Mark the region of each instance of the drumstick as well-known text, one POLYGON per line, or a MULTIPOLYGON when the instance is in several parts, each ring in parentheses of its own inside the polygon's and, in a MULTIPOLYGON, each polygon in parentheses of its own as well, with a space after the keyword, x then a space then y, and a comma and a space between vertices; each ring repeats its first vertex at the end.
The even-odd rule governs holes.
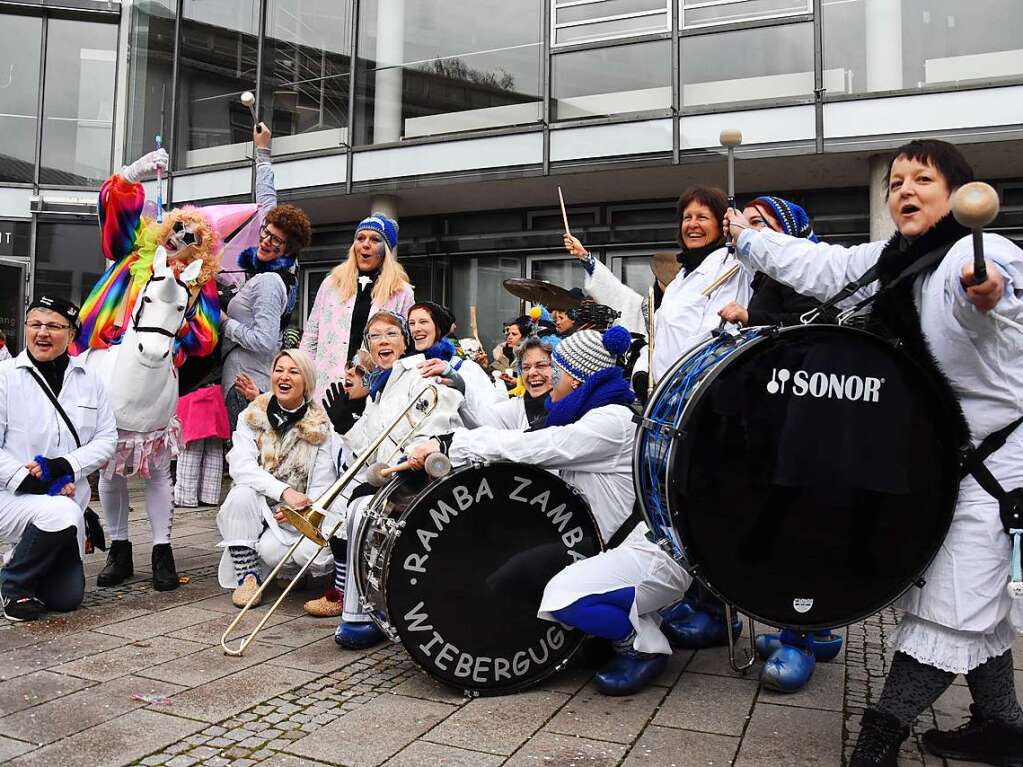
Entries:
POLYGON ((654 377, 653 373, 654 361, 655 301, 655 290, 652 285, 649 289, 647 299, 647 335, 648 357, 648 391, 652 392, 654 385, 654 377))
MULTIPOLYGON (((721 145, 726 147, 727 153, 728 179, 728 207, 733 210, 736 204, 735 199, 734 156, 734 148, 742 143, 742 134, 740 130, 733 128, 722 130, 719 136, 719 140, 721 145)), ((728 254, 733 256, 735 249, 734 241, 729 241, 728 248, 728 254)))
POLYGON ((974 284, 981 284, 987 280, 986 265, 984 258, 983 230, 998 214, 1000 205, 997 192, 989 185, 983 182, 971 182, 960 187, 952 197, 952 208, 954 216, 960 224, 972 230, 974 258, 974 284))
MULTIPOLYGON (((156 175, 156 203, 157 207, 156 220, 157 223, 163 223, 163 171, 161 166, 157 164, 156 175)), ((162 134, 157 134, 155 140, 156 150, 162 149, 162 134)))
POLYGON ((561 188, 559 185, 557 188, 561 212, 563 220, 566 235, 571 236, 571 234, 564 200, 561 188))
POLYGON ((473 336, 482 348, 482 343, 479 338, 478 331, 477 312, 477 308, 475 305, 471 305, 469 309, 470 315, 470 328, 473 336))
POLYGON ((702 293, 703 296, 710 296, 714 291, 733 277, 738 271, 741 266, 737 263, 732 265, 729 269, 710 284, 702 293))

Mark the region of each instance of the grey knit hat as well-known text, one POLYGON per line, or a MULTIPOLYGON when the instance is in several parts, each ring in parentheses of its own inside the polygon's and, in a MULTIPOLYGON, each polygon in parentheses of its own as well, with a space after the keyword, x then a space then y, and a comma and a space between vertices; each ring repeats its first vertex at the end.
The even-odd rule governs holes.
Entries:
POLYGON ((552 353, 552 360, 575 379, 582 381, 594 373, 617 366, 619 357, 628 351, 631 340, 630 334, 622 326, 613 326, 603 333, 593 330, 577 331, 560 342, 552 353))

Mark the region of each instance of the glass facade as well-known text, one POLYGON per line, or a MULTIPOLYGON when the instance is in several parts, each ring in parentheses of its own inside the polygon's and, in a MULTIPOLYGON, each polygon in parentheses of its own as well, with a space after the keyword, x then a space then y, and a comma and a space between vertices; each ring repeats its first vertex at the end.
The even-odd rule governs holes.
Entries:
POLYGON ((165 147, 171 147, 170 122, 173 111, 173 77, 176 0, 158 0, 134 5, 130 42, 128 101, 130 105, 125 158, 127 163, 153 149, 156 135, 161 135, 165 147))
POLYGON ((56 221, 42 220, 37 224, 36 239, 36 261, 34 279, 36 295, 44 294, 63 298, 80 305, 104 271, 105 265, 100 243, 100 231, 94 220, 85 219, 78 221, 56 221))
POLYGON ((34 171, 36 147, 42 19, 33 17, 9 15, 0 20, 0 81, 3 97, 0 101, 0 134, 4 137, 0 147, 0 181, 32 183, 34 179, 34 171))
POLYGON ((662 40, 637 44, 607 47, 560 53, 552 58, 552 119, 559 120, 668 109, 672 101, 670 55, 670 40, 662 40))

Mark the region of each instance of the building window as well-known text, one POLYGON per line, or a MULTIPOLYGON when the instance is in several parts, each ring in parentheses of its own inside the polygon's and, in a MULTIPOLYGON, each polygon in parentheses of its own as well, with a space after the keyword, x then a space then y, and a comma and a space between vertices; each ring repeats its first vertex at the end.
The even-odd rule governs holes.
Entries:
POLYGON ((670 29, 671 0, 552 0, 551 42, 554 47, 571 44, 607 40, 644 34, 665 32, 670 29))
POLYGON ((100 245, 100 231, 93 219, 80 221, 40 222, 37 227, 34 284, 35 295, 47 295, 59 297, 73 302, 80 306, 99 279, 105 269, 105 262, 100 245))
POLYGON ((197 0, 185 0, 182 13, 175 144, 178 149, 179 164, 190 167, 245 159, 253 128, 249 109, 239 101, 242 92, 256 90, 257 64, 257 47, 260 5, 258 0, 219 0, 214 3, 197 0))
POLYGON ((360 3, 357 94, 359 111, 357 143, 378 144, 409 138, 538 122, 541 118, 541 3, 512 3, 502 0, 368 0, 360 3), (470 23, 473 18, 487 23, 470 23))
POLYGON ((117 24, 58 19, 48 19, 47 30, 42 139, 39 183, 52 184, 95 186, 110 174, 116 66, 117 24))
MULTIPOLYGON (((736 23, 784 18, 813 13, 813 0, 680 0, 680 26, 684 30, 736 23)), ((840 0, 845 3, 850 0, 840 0)))
POLYGON ((521 277, 522 261, 518 256, 466 257, 455 257, 451 258, 450 268, 451 280, 450 307, 458 323, 460 337, 467 337, 471 335, 469 319, 471 306, 478 307, 478 333, 489 357, 495 345, 504 343, 503 327, 505 322, 520 316, 519 300, 503 288, 504 279, 521 277))
POLYGON ((895 0, 889 2, 872 2, 868 0, 825 0, 822 5, 824 63, 826 70, 844 71, 849 93, 907 90, 930 87, 967 87, 982 81, 1018 80, 1023 78, 1023 45, 1018 32, 1023 25, 1023 5, 1016 0, 987 0, 981 3, 964 3, 960 0, 895 0))
MULTIPOLYGON (((682 86, 681 103, 685 107, 768 99, 775 100, 812 94, 814 90, 814 39, 812 22, 761 27, 682 37, 680 41, 680 78, 682 86)), ((837 90, 845 87, 842 72, 825 72, 825 85, 837 90)))
POLYGON ((32 17, 0 14, 0 94, 0 136, 4 137, 0 145, 0 181, 29 183, 34 181, 34 171, 37 127, 39 74, 41 50, 42 19, 32 17))
POLYGON ((559 53, 552 58, 552 116, 555 121, 671 108, 670 40, 659 40, 644 43, 559 53))
POLYGON ((132 5, 133 20, 131 36, 128 89, 128 135, 125 160, 129 162, 152 150, 155 144, 155 137, 160 134, 164 147, 171 147, 170 125, 173 97, 173 64, 176 6, 175 0, 155 0, 151 2, 132 5))
POLYGON ((350 2, 333 0, 269 0, 267 5, 266 38, 264 42, 263 83, 261 98, 263 116, 274 133, 274 153, 299 152, 347 145, 349 84, 351 64, 350 38, 352 11, 350 2))

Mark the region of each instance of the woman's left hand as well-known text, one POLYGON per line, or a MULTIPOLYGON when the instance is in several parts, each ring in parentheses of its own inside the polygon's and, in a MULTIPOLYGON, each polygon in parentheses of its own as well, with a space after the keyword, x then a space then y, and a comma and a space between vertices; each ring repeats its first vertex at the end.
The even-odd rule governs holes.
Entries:
POLYGON ((448 365, 447 361, 439 359, 431 359, 418 363, 417 368, 423 378, 431 378, 443 376, 447 369, 448 365))
POLYGON ((986 261, 987 279, 982 283, 974 285, 974 267, 972 262, 965 265, 961 273, 961 279, 966 291, 968 300, 980 311, 987 312, 993 309, 999 302, 1004 292, 1004 277, 998 267, 990 261, 986 261))
POLYGON ((424 467, 426 458, 430 455, 440 451, 440 445, 437 440, 433 439, 416 445, 410 448, 406 453, 408 462, 412 468, 418 470, 424 467))
POLYGON ((259 396, 260 392, 253 380, 247 373, 241 373, 236 376, 234 386, 243 397, 250 402, 259 396))
POLYGON ((741 305, 735 302, 730 302, 718 312, 719 316, 726 322, 738 323, 744 325, 748 324, 749 317, 746 309, 741 305))
POLYGON ((76 493, 76 487, 73 482, 69 482, 61 489, 59 495, 70 498, 74 498, 76 493))

